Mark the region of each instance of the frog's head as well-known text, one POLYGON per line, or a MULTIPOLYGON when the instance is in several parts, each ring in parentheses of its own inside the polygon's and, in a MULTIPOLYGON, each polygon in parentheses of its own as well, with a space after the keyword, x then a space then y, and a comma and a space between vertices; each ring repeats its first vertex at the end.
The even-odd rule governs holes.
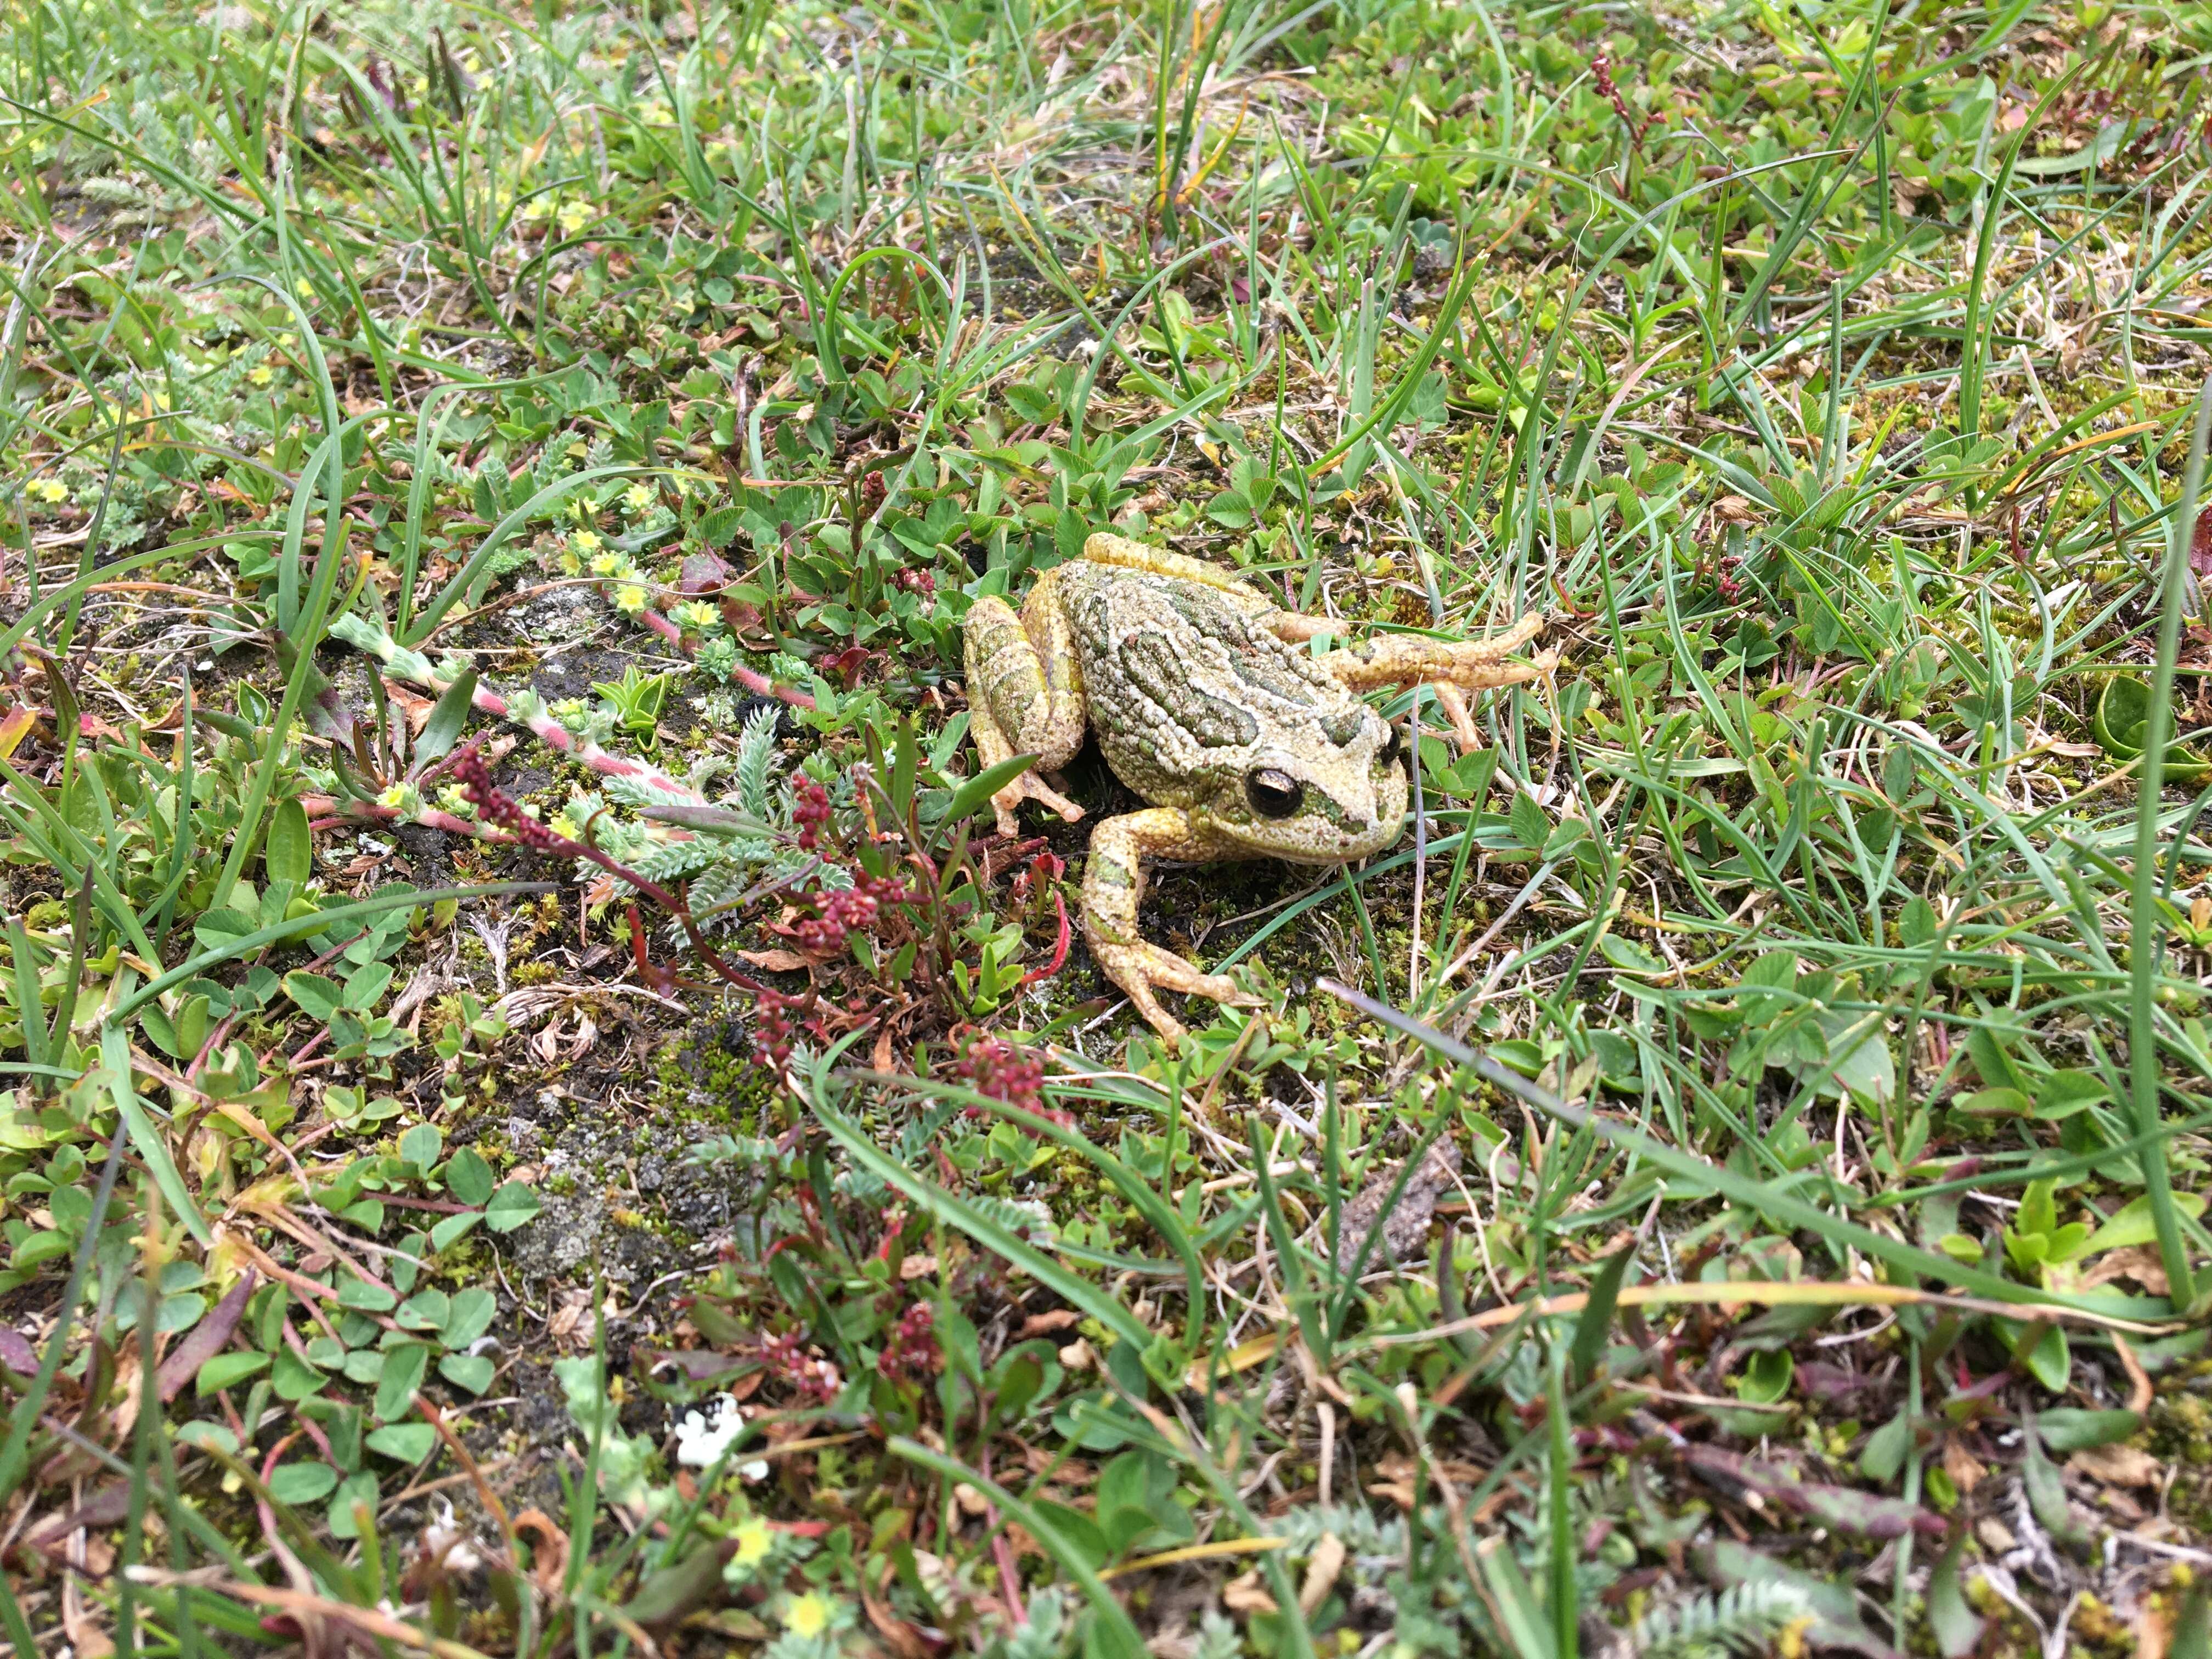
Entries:
POLYGON ((1254 853, 1305 865, 1334 865, 1369 856, 1395 843, 1402 828, 1409 787, 1405 757, 1398 733, 1365 703, 1353 702, 1310 732, 1280 732, 1242 750, 1237 766, 1214 771, 1206 796, 1193 811, 1204 827, 1254 853))

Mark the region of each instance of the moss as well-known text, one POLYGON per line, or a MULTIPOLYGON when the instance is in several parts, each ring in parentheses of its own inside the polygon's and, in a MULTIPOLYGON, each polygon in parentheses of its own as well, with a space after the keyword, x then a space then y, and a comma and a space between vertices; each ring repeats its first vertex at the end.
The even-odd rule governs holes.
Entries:
POLYGON ((2188 1394, 2160 1395, 2154 1401, 2150 1413, 2150 1449, 2162 1460, 2202 1468, 2212 1464, 2212 1405, 2201 1396, 2188 1394))

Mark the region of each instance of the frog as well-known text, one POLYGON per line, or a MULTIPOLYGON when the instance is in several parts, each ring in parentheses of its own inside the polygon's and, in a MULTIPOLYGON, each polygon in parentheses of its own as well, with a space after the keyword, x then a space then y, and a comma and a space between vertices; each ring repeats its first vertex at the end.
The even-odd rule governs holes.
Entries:
POLYGON ((1085 815, 1051 781, 1093 735, 1111 772, 1146 805, 1097 824, 1091 834, 1081 884, 1080 922, 1093 959, 1173 1052, 1188 1034, 1158 1000, 1162 991, 1249 1007, 1256 1000, 1234 982, 1143 938, 1138 920, 1149 863, 1206 863, 1269 857, 1307 866, 1342 866, 1383 852, 1401 836, 1410 787, 1405 743, 1364 695, 1382 689, 1430 685, 1465 744, 1474 737, 1464 693, 1523 684, 1553 672, 1557 652, 1515 658, 1546 626, 1539 613, 1486 638, 1449 641, 1392 632, 1342 644, 1340 623, 1284 608, 1237 570, 1109 532, 1089 536, 1079 556, 1042 572, 1018 611, 997 594, 975 598, 963 624, 970 735, 985 770, 1025 754, 1036 759, 991 798, 1000 834, 1018 836, 1021 806, 1032 802, 1073 823, 1085 815))

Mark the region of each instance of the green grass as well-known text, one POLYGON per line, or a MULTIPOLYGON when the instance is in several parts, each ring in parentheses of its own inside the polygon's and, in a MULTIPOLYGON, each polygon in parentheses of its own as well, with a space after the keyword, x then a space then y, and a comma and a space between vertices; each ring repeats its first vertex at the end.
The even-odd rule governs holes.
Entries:
MULTIPOLYGON (((409 8, 12 7, 0 64, 6 282, 0 309, 0 1623, 17 1651, 212 1656, 301 1645, 551 1659, 667 1652, 1285 1655, 2040 1651, 2052 1630, 2087 1652, 2206 1652, 2212 1119, 2212 631, 2206 624, 2212 21, 2185 4, 1262 4, 409 8), (1164 872, 1143 915, 1149 935, 1246 980, 1257 1011, 1193 1006, 1180 1053, 1133 1021, 1072 926, 1088 824, 995 839, 967 731, 961 618, 1111 528, 1238 567, 1289 605, 1360 628, 1479 634, 1542 611, 1559 673, 1479 702, 1468 750, 1425 693, 1377 700, 1417 741, 1408 833, 1364 867, 1164 872)), ((1088 759, 1067 780, 1095 821, 1135 802, 1088 759)))

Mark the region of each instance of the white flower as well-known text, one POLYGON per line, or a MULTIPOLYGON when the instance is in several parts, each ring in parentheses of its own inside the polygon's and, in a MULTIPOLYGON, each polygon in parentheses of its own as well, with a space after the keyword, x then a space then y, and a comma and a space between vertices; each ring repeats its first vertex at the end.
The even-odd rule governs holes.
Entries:
POLYGON ((674 1426, 678 1442, 677 1460, 681 1465, 708 1468, 720 1462, 732 1444, 744 1433, 745 1426, 740 1408, 732 1395, 724 1392, 708 1402, 708 1412, 687 1411, 674 1426))

